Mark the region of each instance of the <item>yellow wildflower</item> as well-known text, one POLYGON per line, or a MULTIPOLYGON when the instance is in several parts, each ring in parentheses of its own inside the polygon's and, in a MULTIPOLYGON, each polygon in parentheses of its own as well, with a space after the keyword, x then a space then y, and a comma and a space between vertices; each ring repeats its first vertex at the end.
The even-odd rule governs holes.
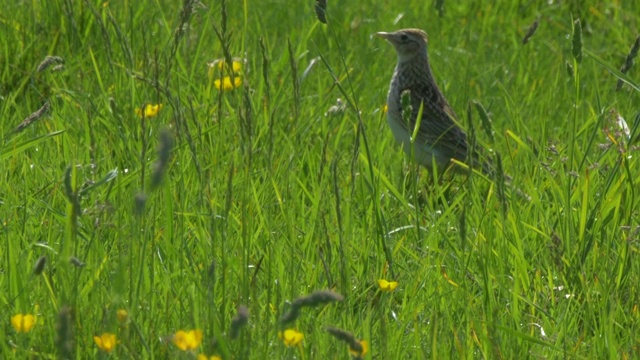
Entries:
POLYGON ((128 319, 128 314, 127 310, 123 309, 118 309, 116 314, 117 316, 118 321, 121 323, 126 323, 128 319))
POLYGON ((379 279, 378 282, 379 287, 382 292, 392 292, 397 288, 398 284, 398 282, 394 281, 388 281, 384 279, 379 279))
POLYGON ((364 357, 368 352, 369 348, 368 343, 366 340, 362 340, 357 342, 361 345, 361 351, 358 352, 350 347, 349 352, 353 357, 360 358, 364 357))
MULTIPOLYGON (((232 69, 234 73, 240 73, 242 69, 242 64, 241 62, 236 60, 232 60, 232 69)), ((226 63, 224 59, 220 59, 222 60, 214 61, 211 65, 211 66, 215 66, 220 70, 226 70, 226 63)))
POLYGON ((283 332, 278 332, 278 337, 283 341, 286 346, 292 347, 297 345, 302 341, 304 337, 303 333, 297 331, 293 329, 288 329, 283 332))
POLYGON ((208 356, 203 354, 199 354, 197 357, 197 360, 222 360, 222 358, 216 355, 215 355, 208 357, 208 356))
MULTIPOLYGON (((150 104, 146 104, 144 107, 144 116, 145 118, 149 118, 157 116, 159 112, 162 108, 164 104, 155 104, 157 105, 150 104)), ((140 108, 136 108, 136 113, 139 117, 143 118, 143 112, 140 108)))
POLYGON ((200 346, 202 339, 202 330, 192 330, 188 331, 178 330, 174 335, 172 341, 178 348, 184 351, 194 350, 200 346))
POLYGON ((214 80, 214 85, 216 89, 224 91, 228 90, 232 90, 241 86, 242 85, 242 81, 240 76, 235 76, 233 80, 233 83, 231 77, 227 76, 226 76, 222 79, 218 79, 214 80))
POLYGON ((11 323, 14 328, 16 332, 20 332, 27 333, 32 329, 35 324, 35 316, 31 314, 23 314, 25 315, 19 313, 11 317, 11 323))
POLYGON ((110 353, 113 350, 117 343, 116 335, 111 333, 104 333, 99 336, 95 336, 93 337, 94 341, 100 350, 110 353))
POLYGON ((385 114, 387 113, 388 109, 388 107, 386 103, 382 108, 382 113, 385 114))

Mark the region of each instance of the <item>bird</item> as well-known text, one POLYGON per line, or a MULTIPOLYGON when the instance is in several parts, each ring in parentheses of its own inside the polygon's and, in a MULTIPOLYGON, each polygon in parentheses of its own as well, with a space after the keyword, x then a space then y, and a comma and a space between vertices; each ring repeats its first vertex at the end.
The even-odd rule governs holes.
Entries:
MULTIPOLYGON (((479 165, 477 153, 473 152, 472 161, 467 161, 469 145, 466 134, 457 121, 457 116, 436 83, 430 65, 427 50, 428 36, 422 29, 403 29, 392 32, 379 32, 375 34, 393 45, 397 54, 397 63, 391 81, 387 98, 387 120, 395 138, 402 146, 403 150, 419 164, 430 170, 436 168, 439 174, 452 167, 457 172, 468 172, 466 168, 454 165, 453 159, 472 167, 479 165), (409 95, 411 110, 408 116, 403 116, 403 97, 409 95), (414 140, 412 138, 417 123, 419 126, 414 140), (422 116, 418 123, 418 115, 422 116)), ((481 165, 488 170, 488 166, 481 165)))

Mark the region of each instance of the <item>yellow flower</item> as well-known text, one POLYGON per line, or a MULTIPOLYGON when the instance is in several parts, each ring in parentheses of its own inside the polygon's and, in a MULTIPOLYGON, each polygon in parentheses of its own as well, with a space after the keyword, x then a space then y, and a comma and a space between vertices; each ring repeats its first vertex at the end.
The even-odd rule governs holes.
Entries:
POLYGON ((31 314, 23 314, 25 315, 19 313, 11 317, 11 323, 14 328, 16 332, 20 332, 27 333, 32 329, 35 324, 35 316, 31 314))
POLYGON ((378 280, 378 284, 382 292, 392 292, 397 288, 398 284, 398 282, 394 281, 389 282, 389 281, 383 279, 379 279, 381 280, 378 280))
POLYGON ((128 314, 127 310, 123 309, 118 309, 117 312, 117 318, 120 323, 126 323, 128 319, 128 314))
MULTIPOLYGON (((236 60, 232 60, 232 69, 234 73, 238 73, 241 72, 242 68, 242 64, 241 62, 236 60)), ((218 61, 216 61, 212 63, 213 66, 217 66, 218 69, 222 70, 226 70, 226 64, 224 59, 218 61)))
POLYGON ((202 339, 202 330, 191 330, 186 332, 182 330, 178 330, 174 335, 172 340, 174 344, 180 349, 184 351, 194 350, 200 346, 202 339))
POLYGON ((93 337, 94 341, 100 350, 110 353, 113 350, 117 343, 116 335, 111 333, 104 333, 99 336, 95 336, 93 337))
POLYGON ((349 348, 349 352, 353 357, 360 358, 364 357, 368 352, 369 348, 368 346, 368 342, 366 340, 362 340, 357 342, 360 344, 362 350, 359 352, 351 348, 349 348))
POLYGON ((209 356, 203 354, 199 354, 197 357, 197 360, 222 360, 222 358, 218 356, 214 355, 210 357, 207 357, 209 356))
MULTIPOLYGON (((146 104, 144 107, 144 116, 145 118, 149 118, 157 116, 159 112, 162 108, 164 104, 155 104, 157 105, 150 104, 146 104)), ((136 113, 139 117, 143 118, 143 112, 140 108, 136 108, 136 113)))
POLYGON ((303 333, 297 331, 293 329, 288 329, 283 332, 278 332, 278 337, 283 341, 286 346, 292 347, 297 345, 302 341, 304 337, 303 333))
POLYGON ((218 79, 214 80, 214 85, 216 89, 224 91, 228 90, 232 90, 241 86, 242 85, 242 81, 240 76, 235 76, 233 80, 233 83, 231 77, 227 76, 226 76, 222 79, 218 79))
POLYGON ((388 109, 388 107, 386 103, 382 108, 382 113, 385 114, 387 113, 388 109))

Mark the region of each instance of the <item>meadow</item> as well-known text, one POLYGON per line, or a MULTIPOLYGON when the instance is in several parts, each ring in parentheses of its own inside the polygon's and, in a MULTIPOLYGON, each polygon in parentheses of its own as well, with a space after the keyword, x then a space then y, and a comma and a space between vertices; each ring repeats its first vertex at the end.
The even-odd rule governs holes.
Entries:
POLYGON ((323 12, 314 1, 67 0, 59 1, 5 1, 0 16, 0 262, 0 359, 448 359, 640 359, 640 162, 640 69, 632 64, 634 42, 640 48, 639 1, 506 1, 454 2, 388 1, 329 2, 323 12), (490 150, 511 179, 444 173, 439 179, 412 163, 394 142, 385 117, 386 95, 396 59, 393 47, 372 33, 418 27, 429 33, 429 54, 435 77, 473 143, 490 150))

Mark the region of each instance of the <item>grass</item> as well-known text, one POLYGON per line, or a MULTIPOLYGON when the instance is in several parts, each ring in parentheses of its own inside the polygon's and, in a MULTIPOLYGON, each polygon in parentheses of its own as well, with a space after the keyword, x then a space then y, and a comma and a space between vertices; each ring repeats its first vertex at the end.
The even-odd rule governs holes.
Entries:
POLYGON ((86 1, 9 3, 0 17, 0 166, 4 178, 0 185, 0 315, 0 358, 195 358, 198 353, 230 359, 296 358, 301 359, 350 359, 347 342, 366 340, 371 348, 364 358, 392 359, 461 358, 639 358, 640 330, 638 156, 639 95, 636 66, 623 75, 618 71, 640 30, 633 6, 614 1, 468 4, 444 3, 443 18, 433 6, 381 2, 329 3, 326 26, 314 18, 314 2, 179 2, 171 1, 86 1), (530 202, 482 176, 452 177, 435 183, 424 169, 417 169, 395 145, 382 111, 395 60, 393 48, 370 34, 405 27, 422 27, 430 36, 430 56, 436 79, 467 129, 479 143, 500 154, 503 169, 513 177, 513 186, 531 195, 530 202), (242 60, 241 86, 223 91, 215 88, 223 70, 206 65, 222 58, 242 60), (180 350, 176 333, 193 329, 202 331, 202 341, 195 350, 180 350), (16 314, 35 314, 35 325, 27 332, 16 332, 9 319, 16 314), (299 300, 324 288, 345 296, 342 301, 299 300), (302 343, 287 347, 277 335, 288 328, 305 334, 302 343), (574 59, 574 19, 582 20, 582 61, 574 59), (108 352, 99 349, 92 337, 115 333, 118 343, 108 352), (63 57, 63 69, 36 70, 47 55, 63 57), (631 141, 621 135, 611 113, 619 113, 630 125, 631 141), (379 278, 400 283, 395 292, 380 292, 379 278), (538 16, 541 25, 525 46, 521 40, 538 16), (13 130, 48 101, 51 110, 13 130), (157 114, 135 115, 146 104, 163 104, 157 114), (294 308, 299 310, 298 318, 284 325, 280 319, 294 308), (248 307, 248 323, 235 313, 240 305, 248 307), (615 91, 619 77, 631 83, 615 91))

